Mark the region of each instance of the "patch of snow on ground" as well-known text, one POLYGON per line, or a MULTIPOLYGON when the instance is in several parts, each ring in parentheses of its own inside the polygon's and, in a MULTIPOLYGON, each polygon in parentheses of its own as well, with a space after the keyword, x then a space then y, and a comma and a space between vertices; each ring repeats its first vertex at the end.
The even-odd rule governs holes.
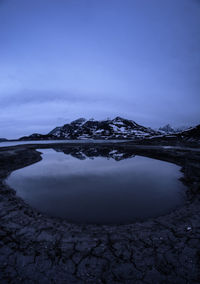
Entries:
POLYGON ((113 151, 109 152, 109 154, 113 154, 117 153, 117 150, 111 150, 113 151))

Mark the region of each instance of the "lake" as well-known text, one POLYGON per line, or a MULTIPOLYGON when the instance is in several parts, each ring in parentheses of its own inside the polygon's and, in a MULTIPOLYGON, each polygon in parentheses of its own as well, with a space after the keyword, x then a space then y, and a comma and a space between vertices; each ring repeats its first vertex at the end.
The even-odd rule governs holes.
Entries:
POLYGON ((6 182, 11 187, 16 190, 16 194, 32 207, 49 216, 64 218, 70 222, 95 224, 125 224, 158 216, 169 213, 184 203, 186 196, 185 195, 186 188, 179 179, 183 176, 180 171, 180 167, 174 164, 141 156, 133 156, 126 158, 123 154, 116 151, 111 151, 107 157, 93 156, 88 157, 83 153, 69 154, 64 154, 61 150, 45 149, 38 149, 42 154, 42 160, 34 164, 15 171, 9 176, 6 182))
POLYGON ((124 142, 128 140, 115 140, 117 139, 109 140, 105 140, 105 139, 100 140, 90 139, 74 140, 70 139, 72 140, 38 140, 20 141, 6 141, 0 142, 0 148, 3 147, 7 147, 21 145, 34 144, 57 144, 64 143, 62 144, 75 143, 79 144, 86 143, 115 143, 124 142))

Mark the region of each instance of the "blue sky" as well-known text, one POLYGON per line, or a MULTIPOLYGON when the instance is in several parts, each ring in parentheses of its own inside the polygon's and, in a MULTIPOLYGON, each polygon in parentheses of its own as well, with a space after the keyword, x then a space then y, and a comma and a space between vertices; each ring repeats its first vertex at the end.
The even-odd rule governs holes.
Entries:
POLYGON ((61 125, 79 117, 102 119, 119 115, 131 119, 146 126, 157 127, 170 122, 173 126, 200 124, 199 104, 200 106, 200 0, 42 0, 0 0, 0 137, 14 138, 36 132, 45 133, 51 130, 54 126, 61 125))

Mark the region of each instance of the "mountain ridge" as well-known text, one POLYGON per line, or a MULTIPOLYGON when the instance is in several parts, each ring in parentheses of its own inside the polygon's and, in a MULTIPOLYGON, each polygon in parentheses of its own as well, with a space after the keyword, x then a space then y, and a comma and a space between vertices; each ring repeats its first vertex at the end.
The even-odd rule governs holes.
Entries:
POLYGON ((175 143, 179 142, 184 143, 200 143, 200 125, 195 126, 183 131, 171 131, 171 126, 167 124, 165 131, 158 131, 151 128, 137 124, 134 120, 129 120, 118 116, 113 119, 100 120, 100 121, 92 119, 88 120, 84 118, 80 118, 73 121, 62 126, 58 126, 56 127, 46 134, 34 133, 29 136, 25 136, 20 138, 19 140, 80 140, 89 139, 110 140, 114 139, 119 140, 129 140, 143 143, 156 143, 160 144, 165 143, 175 143))
POLYGON ((126 119, 118 116, 113 119, 102 120, 98 121, 93 119, 87 120, 84 118, 80 118, 75 120, 70 123, 65 124, 62 126, 58 126, 56 127, 48 133, 43 135, 44 134, 35 133, 29 136, 25 136, 20 138, 21 140, 38 139, 99 139, 142 139, 140 138, 155 136, 161 133, 149 127, 145 127, 136 123, 135 121, 126 119))
POLYGON ((194 128, 190 126, 190 127, 183 126, 181 127, 174 127, 169 124, 164 125, 163 127, 157 128, 159 129, 157 130, 163 134, 173 134, 183 132, 192 128, 194 128))

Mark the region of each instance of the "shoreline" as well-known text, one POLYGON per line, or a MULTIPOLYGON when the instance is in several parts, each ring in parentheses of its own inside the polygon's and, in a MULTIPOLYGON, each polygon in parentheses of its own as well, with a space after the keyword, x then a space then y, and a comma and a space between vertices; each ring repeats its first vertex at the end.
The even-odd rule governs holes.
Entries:
POLYGON ((184 181, 188 186, 188 199, 184 205, 169 214, 148 220, 127 225, 85 225, 71 224, 64 220, 48 217, 37 212, 29 206, 20 198, 15 195, 15 191, 5 184, 5 179, 12 171, 32 164, 41 160, 41 155, 36 149, 61 147, 61 143, 53 144, 42 144, 36 145, 30 144, 6 147, 0 148, 0 215, 1 219, 0 240, 0 265, 1 269, 0 280, 4 283, 18 283, 22 281, 30 283, 35 281, 63 283, 120 283, 160 283, 165 280, 169 283, 198 283, 200 272, 200 226, 199 222, 200 216, 200 155, 197 151, 176 149, 166 149, 162 147, 141 146, 131 145, 131 143, 110 143, 100 144, 91 143, 75 144, 62 144, 62 149, 95 147, 95 149, 105 148, 116 149, 174 163, 181 166, 184 177, 184 181))

